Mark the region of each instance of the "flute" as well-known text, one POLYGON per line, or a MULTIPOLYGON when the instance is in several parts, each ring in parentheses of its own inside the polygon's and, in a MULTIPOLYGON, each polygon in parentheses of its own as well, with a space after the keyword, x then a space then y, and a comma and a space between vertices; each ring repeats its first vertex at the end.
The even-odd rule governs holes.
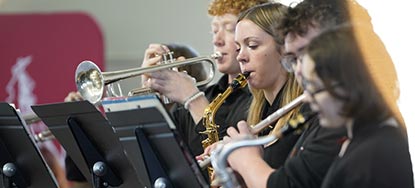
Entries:
MULTIPOLYGON (((253 134, 257 134, 265 128, 271 123, 277 120, 289 112, 296 107, 300 105, 304 102, 305 97, 306 97, 304 93, 289 103, 279 109, 257 124, 253 126, 252 125, 251 131, 253 134)), ((288 123, 278 131, 275 135, 276 139, 281 138, 292 132, 297 129, 288 123)), ((203 169, 207 167, 207 166, 211 164, 211 159, 212 158, 208 157, 199 162, 199 166, 203 169)))

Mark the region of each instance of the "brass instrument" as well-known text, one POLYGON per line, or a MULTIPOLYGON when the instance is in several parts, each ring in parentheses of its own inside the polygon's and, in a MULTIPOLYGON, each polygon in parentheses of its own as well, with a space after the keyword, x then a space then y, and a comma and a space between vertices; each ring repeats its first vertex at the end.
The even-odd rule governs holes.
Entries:
MULTIPOLYGON (((202 145, 205 150, 206 148, 214 143, 219 141, 219 137, 218 130, 219 126, 217 125, 216 124, 214 119, 216 113, 219 108, 223 103, 228 96, 235 90, 240 88, 244 88, 247 84, 247 79, 250 73, 249 72, 247 73, 239 74, 232 82, 228 88, 224 92, 220 94, 205 108, 203 118, 203 125, 205 126, 206 130, 200 133, 207 135, 206 139, 202 141, 202 145)), ((213 169, 210 168, 209 170, 208 168, 209 176, 212 175, 213 169)))
MULTIPOLYGON (((52 133, 49 129, 47 129, 35 135, 34 136, 34 140, 37 142, 43 142, 48 141, 56 138, 54 136, 52 133)), ((34 112, 22 115, 22 118, 25 122, 27 126, 30 126, 32 124, 40 122, 41 120, 34 112)))
POLYGON ((218 52, 209 56, 192 58, 181 61, 177 61, 172 63, 164 64, 148 67, 127 69, 123 70, 107 72, 102 72, 97 65, 90 61, 84 61, 79 64, 76 70, 75 80, 78 90, 83 98, 94 104, 100 101, 103 96, 104 92, 104 86, 121 80, 138 76, 143 74, 181 66, 194 64, 199 63, 206 62, 210 63, 211 70, 208 78, 195 84, 200 87, 209 83, 213 80, 214 74, 216 70, 216 65, 214 60, 222 57, 222 55, 218 52))
POLYGON ((42 120, 36 115, 36 114, 32 112, 32 113, 23 114, 22 117, 26 124, 28 125, 39 122, 40 121, 42 120))
MULTIPOLYGON (((253 134, 257 134, 265 128, 271 123, 277 120, 284 115, 289 112, 296 107, 300 105, 304 102, 306 96, 307 95, 303 94, 298 97, 289 103, 279 109, 257 124, 251 127, 251 130, 253 134)), ((207 158, 202 161, 199 162, 199 166, 202 168, 205 168, 210 165, 211 161, 211 158, 207 158)), ((280 137, 282 136, 277 134, 279 133, 277 133, 276 137, 280 137)), ((280 132, 282 131, 284 127, 279 131, 280 132)))

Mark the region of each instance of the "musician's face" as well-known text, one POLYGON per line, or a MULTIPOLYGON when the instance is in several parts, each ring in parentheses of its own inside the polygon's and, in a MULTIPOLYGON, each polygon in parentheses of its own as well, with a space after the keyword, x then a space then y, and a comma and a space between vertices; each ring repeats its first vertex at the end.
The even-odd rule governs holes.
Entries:
MULTIPOLYGON (((306 54, 301 58, 302 62, 300 75, 298 75, 302 77, 302 83, 306 97, 307 102, 309 103, 312 110, 319 113, 319 117, 320 125, 324 127, 338 127, 344 125, 346 118, 340 115, 341 108, 344 103, 330 95, 323 83, 314 70, 315 66, 315 62, 306 54)), ((334 83, 332 87, 337 87, 334 83)), ((342 89, 339 86, 338 89, 342 89)))
POLYGON ((271 35, 268 34, 253 22, 245 19, 239 22, 236 27, 235 42, 236 40, 238 53, 237 59, 240 64, 242 72, 251 72, 248 81, 250 87, 258 89, 274 89, 280 80, 286 79, 287 73, 282 67, 280 63, 280 54, 278 51, 278 46, 271 35))
POLYGON ((286 37, 285 38, 284 46, 285 52, 284 50, 283 58, 285 58, 289 59, 290 65, 286 65, 291 67, 296 76, 297 82, 301 84, 301 78, 302 77, 298 76, 301 70, 301 67, 299 61, 297 61, 298 57, 302 54, 305 48, 315 36, 316 36, 320 33, 320 29, 312 27, 309 27, 307 33, 303 36, 298 35, 292 32, 288 33, 286 37))
POLYGON ((236 59, 237 54, 236 51, 236 46, 234 42, 235 28, 237 21, 237 16, 232 14, 225 14, 221 16, 214 16, 211 23, 211 27, 213 38, 214 52, 221 52, 223 57, 216 61, 218 70, 219 71, 226 74, 237 74, 241 71, 238 63, 236 59))

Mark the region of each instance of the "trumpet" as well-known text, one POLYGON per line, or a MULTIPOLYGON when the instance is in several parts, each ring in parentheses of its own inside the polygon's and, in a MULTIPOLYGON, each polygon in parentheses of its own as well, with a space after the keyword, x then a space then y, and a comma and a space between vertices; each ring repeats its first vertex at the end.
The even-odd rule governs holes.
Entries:
MULTIPOLYGON (((47 129, 39 133, 34 135, 34 140, 37 142, 43 142, 48 141, 56 138, 54 136, 52 133, 49 129, 47 129)), ((30 113, 22 115, 22 119, 25 121, 26 125, 30 126, 32 124, 40 122, 42 120, 34 113, 30 113)))
MULTIPOLYGON (((253 134, 257 134, 265 128, 271 123, 277 120, 296 107, 300 105, 304 102, 306 95, 302 94, 289 103, 279 109, 257 124, 251 127, 251 131, 253 134)), ((201 161, 199 161, 199 166, 203 169, 207 167, 207 166, 211 164, 211 158, 209 157, 201 161)), ((278 131, 276 137, 279 138, 288 134, 288 132, 284 132, 285 128, 283 126, 279 132, 278 131)))
POLYGON ((32 113, 23 114, 22 117, 26 124, 28 125, 39 122, 40 121, 42 120, 36 115, 36 114, 32 112, 32 113))
POLYGON ((209 56, 192 58, 181 61, 177 61, 172 63, 164 64, 148 67, 127 69, 123 70, 108 72, 102 72, 96 64, 91 61, 84 61, 79 64, 76 70, 75 79, 76 85, 78 90, 83 98, 94 104, 98 102, 102 99, 104 92, 104 86, 121 80, 138 76, 143 74, 182 66, 205 62, 207 62, 211 65, 210 68, 210 72, 207 79, 197 82, 195 86, 201 86, 205 85, 209 83, 213 80, 216 69, 216 65, 214 60, 223 57, 219 52, 217 52, 209 56))

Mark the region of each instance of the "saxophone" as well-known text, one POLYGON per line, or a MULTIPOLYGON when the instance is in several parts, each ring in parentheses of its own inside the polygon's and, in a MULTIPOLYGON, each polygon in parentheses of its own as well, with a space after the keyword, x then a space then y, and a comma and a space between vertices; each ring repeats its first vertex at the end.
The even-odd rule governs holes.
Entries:
MULTIPOLYGON (((199 133, 207 135, 206 139, 202 141, 202 145, 205 150, 206 148, 214 143, 219 141, 219 136, 218 131, 219 125, 216 125, 214 118, 216 113, 219 108, 224 102, 227 97, 235 90, 240 88, 244 88, 247 84, 247 79, 250 73, 251 72, 247 72, 247 73, 240 74, 236 77, 225 91, 217 96, 209 105, 205 108, 203 118, 203 124, 206 130, 199 133)), ((212 177, 213 169, 214 168, 208 168, 208 172, 210 177, 212 177)))
POLYGON ((248 77, 250 73, 249 72, 247 73, 239 74, 232 82, 229 86, 224 92, 220 94, 209 104, 207 108, 205 108, 203 118, 203 124, 206 130, 200 133, 202 134, 206 134, 207 138, 201 142, 204 149, 213 144, 214 143, 219 141, 219 137, 218 132, 219 125, 216 125, 215 122, 214 118, 216 113, 219 108, 224 102, 227 97, 235 90, 240 88, 244 88, 247 84, 247 77, 248 77))

